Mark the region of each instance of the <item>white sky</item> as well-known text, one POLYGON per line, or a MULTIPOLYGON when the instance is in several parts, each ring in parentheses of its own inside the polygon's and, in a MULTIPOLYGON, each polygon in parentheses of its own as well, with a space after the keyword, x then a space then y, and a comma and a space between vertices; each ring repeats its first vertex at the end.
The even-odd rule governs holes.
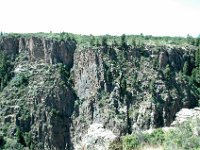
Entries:
POLYGON ((120 35, 124 33, 127 34, 138 34, 142 33, 146 35, 158 35, 181 36, 185 36, 188 34, 195 36, 200 35, 200 0, 0 0, 0 31, 7 32, 20 32, 24 33, 29 32, 62 32, 62 31, 81 34, 91 34, 95 35, 104 34, 120 35))

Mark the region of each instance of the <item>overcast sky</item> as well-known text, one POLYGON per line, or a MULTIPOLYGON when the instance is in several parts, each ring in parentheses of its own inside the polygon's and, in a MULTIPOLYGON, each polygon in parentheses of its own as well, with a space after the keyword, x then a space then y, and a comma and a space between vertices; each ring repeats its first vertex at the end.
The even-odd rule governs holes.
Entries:
POLYGON ((142 33, 146 35, 158 35, 181 36, 185 36, 188 34, 195 36, 200 35, 200 0, 0 0, 0 31, 7 32, 18 32, 22 33, 31 32, 61 32, 63 31, 72 33, 100 35, 105 34, 120 35, 124 33, 127 34, 138 34, 142 33))

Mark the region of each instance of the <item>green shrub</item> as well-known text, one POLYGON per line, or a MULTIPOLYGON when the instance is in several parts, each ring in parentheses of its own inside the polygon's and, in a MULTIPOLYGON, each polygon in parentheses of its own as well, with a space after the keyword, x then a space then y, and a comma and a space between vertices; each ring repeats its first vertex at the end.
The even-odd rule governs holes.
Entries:
POLYGON ((200 136, 197 136, 193 135, 193 132, 191 127, 191 123, 187 122, 188 123, 184 123, 180 125, 179 125, 177 129, 173 130, 170 131, 165 134, 164 148, 167 150, 175 149, 192 150, 200 149, 200 136))
MULTIPOLYGON (((160 146, 164 148, 166 150, 199 150, 200 148, 200 136, 194 135, 193 132, 194 128, 198 127, 200 126, 200 122, 198 120, 196 121, 186 122, 181 124, 177 127, 166 132, 164 132, 161 128, 157 129, 156 129, 151 133, 144 133, 129 135, 123 137, 122 142, 123 148, 124 150, 128 150, 139 149, 143 147, 143 146, 148 147, 149 145, 152 146, 160 146)), ((117 145, 116 142, 115 145, 117 145)))
POLYGON ((11 71, 13 67, 13 64, 12 66, 11 62, 7 56, 1 52, 0 53, 0 90, 4 90, 3 89, 7 84, 10 79, 11 79, 12 75, 11 71))
POLYGON ((24 139, 23 133, 24 132, 20 131, 21 130, 17 128, 16 136, 17 138, 17 142, 24 146, 26 146, 26 143, 24 139))
POLYGON ((140 143, 138 136, 135 134, 131 134, 133 135, 128 135, 123 137, 122 139, 123 143, 123 149, 126 150, 130 150, 134 149, 138 147, 140 143))
POLYGON ((22 85, 26 86, 27 84, 28 86, 28 82, 30 75, 29 73, 22 72, 24 73, 20 73, 15 76, 11 81, 11 85, 14 86, 18 87, 22 85))
POLYGON ((20 144, 17 140, 9 138, 5 138, 6 143, 5 144, 2 148, 2 149, 9 150, 23 150, 24 149, 23 145, 20 144))
POLYGON ((27 147, 28 146, 30 149, 32 142, 32 136, 30 132, 25 132, 24 135, 24 139, 27 147))
POLYGON ((161 128, 155 130, 150 134, 146 134, 146 135, 145 138, 146 136, 146 141, 151 145, 160 145, 164 142, 165 138, 165 134, 161 128))

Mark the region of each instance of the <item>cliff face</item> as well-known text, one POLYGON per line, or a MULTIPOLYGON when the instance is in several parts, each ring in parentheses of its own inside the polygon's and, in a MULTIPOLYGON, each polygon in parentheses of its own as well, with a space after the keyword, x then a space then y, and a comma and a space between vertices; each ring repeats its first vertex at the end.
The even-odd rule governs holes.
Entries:
POLYGON ((20 52, 26 50, 29 52, 29 60, 32 61, 40 61, 40 60, 46 63, 52 64, 59 63, 63 63, 69 66, 70 67, 72 67, 73 63, 73 56, 76 46, 74 42, 64 41, 60 41, 60 42, 53 40, 42 38, 34 37, 32 37, 28 39, 22 38, 19 39, 19 50, 20 52))
POLYGON ((88 49, 90 48, 87 49, 83 51, 77 51, 74 55, 74 62, 73 71, 74 85, 75 89, 77 92, 77 96, 81 99, 85 98, 86 99, 87 99, 96 95, 97 95, 98 91, 99 90, 104 88, 104 82, 105 84, 104 75, 103 60, 102 56, 100 52, 96 52, 92 49, 88 49))
MULTIPOLYGON (((182 108, 192 108, 198 105, 199 94, 195 87, 182 77, 181 73, 185 62, 189 62, 191 68, 193 66, 195 47, 163 46, 157 46, 149 45, 138 47, 130 47, 124 50, 120 47, 83 47, 77 46, 73 40, 61 41, 45 38, 33 37, 27 38, 23 37, 15 38, 9 38, 5 37, 0 39, 0 50, 13 58, 14 62, 13 76, 1 92, 0 97, 0 118, 1 134, 5 137, 5 141, 13 141, 10 147, 19 148, 21 146, 33 149, 108 149, 110 143, 126 133, 131 133, 137 130, 142 130, 170 125, 174 120, 176 113, 182 108)), ((4 144, 4 148, 9 145, 4 144)))
POLYGON ((17 38, 7 37, 3 37, 1 38, 0 39, 0 50, 3 50, 5 54, 9 55, 10 57, 11 55, 11 58, 16 56, 18 54, 19 48, 19 42, 17 38))

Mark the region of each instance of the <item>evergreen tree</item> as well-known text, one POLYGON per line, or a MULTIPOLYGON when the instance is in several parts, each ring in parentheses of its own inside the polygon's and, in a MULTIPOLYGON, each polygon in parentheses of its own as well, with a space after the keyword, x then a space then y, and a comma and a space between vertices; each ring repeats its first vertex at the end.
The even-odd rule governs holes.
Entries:
POLYGON ((196 46, 200 46, 200 38, 199 36, 196 40, 196 46))
POLYGON ((1 51, 0 54, 0 83, 1 85, 0 90, 2 90, 8 81, 11 77, 11 65, 9 61, 7 60, 10 60, 6 58, 5 53, 4 55, 1 51))
POLYGON ((188 34, 187 36, 187 40, 188 44, 195 45, 195 39, 191 36, 188 34))
POLYGON ((165 78, 169 81, 171 78, 171 70, 169 65, 167 65, 164 72, 165 78))
POLYGON ((91 34, 90 40, 90 44, 91 46, 95 46, 95 37, 92 35, 91 34))
POLYGON ((136 41, 134 37, 132 40, 132 45, 135 49, 136 45, 136 41))
POLYGON ((197 66, 197 68, 200 64, 200 48, 198 48, 195 53, 195 66, 197 66))
POLYGON ((185 75, 189 75, 189 65, 187 60, 184 64, 183 69, 183 74, 185 75))
POLYGON ((198 48, 195 53, 195 67, 192 71, 192 75, 191 78, 195 85, 199 88, 200 88, 200 49, 198 48))
POLYGON ((105 36, 103 36, 102 41, 102 46, 107 47, 108 45, 108 38, 105 36))
POLYGON ((65 33, 63 32, 61 33, 60 34, 60 40, 63 41, 64 41, 65 37, 65 33))
POLYGON ((114 47, 117 47, 118 45, 118 43, 116 39, 114 39, 113 44, 114 47))
POLYGON ((123 50, 124 48, 124 50, 128 48, 126 36, 124 33, 121 37, 121 46, 123 50))
POLYGON ((98 38, 97 40, 96 38, 96 46, 99 47, 101 45, 98 38))

